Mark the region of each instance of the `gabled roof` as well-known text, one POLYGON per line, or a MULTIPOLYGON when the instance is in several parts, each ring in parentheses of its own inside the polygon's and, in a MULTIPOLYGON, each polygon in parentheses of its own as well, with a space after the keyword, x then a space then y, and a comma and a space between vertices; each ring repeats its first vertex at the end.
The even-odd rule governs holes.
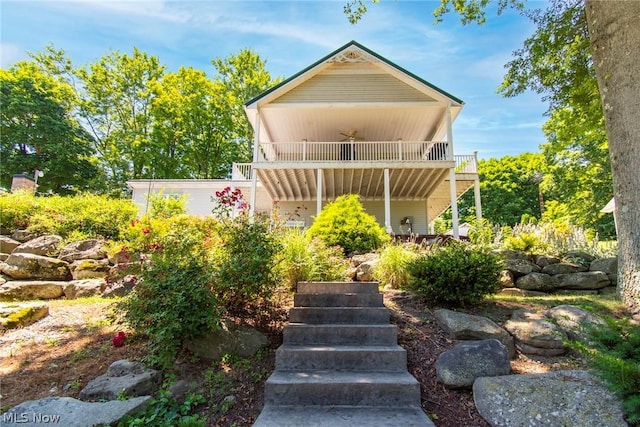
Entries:
POLYGON ((334 57, 354 46, 362 50, 378 60, 399 71, 438 92, 449 99, 454 103, 461 104, 465 102, 412 73, 380 55, 354 40, 352 40, 309 66, 288 78, 245 103, 245 106, 248 107, 264 98, 273 92, 277 91, 281 88, 288 85, 299 77, 303 75, 334 57))

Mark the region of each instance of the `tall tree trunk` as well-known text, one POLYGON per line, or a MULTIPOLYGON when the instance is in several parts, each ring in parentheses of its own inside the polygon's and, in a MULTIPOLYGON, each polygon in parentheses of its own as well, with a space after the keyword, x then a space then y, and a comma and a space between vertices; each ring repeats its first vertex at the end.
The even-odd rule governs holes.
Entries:
POLYGON ((618 276, 618 294, 633 311, 640 311, 640 23, 640 1, 586 0, 586 10, 589 29, 592 53, 604 113, 609 146, 616 204, 615 214, 618 226, 619 259, 618 276))

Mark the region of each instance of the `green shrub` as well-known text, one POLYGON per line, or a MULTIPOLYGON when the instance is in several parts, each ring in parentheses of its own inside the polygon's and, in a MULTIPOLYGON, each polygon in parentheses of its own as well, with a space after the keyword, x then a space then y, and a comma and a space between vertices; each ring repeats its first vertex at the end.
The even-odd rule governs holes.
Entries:
POLYGON ((343 248, 346 254, 376 250, 391 239, 382 226, 378 224, 374 216, 367 214, 359 200, 359 195, 350 194, 338 197, 335 201, 327 204, 317 217, 308 231, 312 237, 318 237, 324 241, 327 246, 339 246, 343 248))
POLYGON ((570 345, 585 355, 594 369, 596 375, 603 379, 613 393, 622 400, 625 414, 628 424, 635 426, 640 425, 640 370, 640 325, 632 324, 626 319, 619 321, 606 317, 607 325, 590 327, 588 338, 583 342, 575 342, 570 345))
POLYGON ((150 363, 166 368, 172 365, 178 351, 185 340, 194 338, 219 327, 222 311, 222 306, 212 289, 212 272, 207 241, 212 237, 207 232, 205 221, 194 217, 182 216, 174 218, 163 235, 157 236, 149 246, 150 260, 142 265, 142 281, 137 284, 134 291, 116 305, 117 309, 122 315, 125 322, 139 333, 146 335, 149 340, 149 351, 147 359, 150 363))
POLYGON ((384 286, 388 286, 394 289, 405 288, 408 284, 410 275, 407 269, 408 263, 417 258, 417 253, 413 244, 389 244, 380 252, 380 258, 376 264, 373 275, 375 280, 379 281, 384 286))
POLYGON ((270 231, 268 218, 259 217, 250 218, 246 215, 241 215, 233 219, 222 220, 220 230, 221 244, 215 246, 213 262, 215 266, 214 277, 215 291, 220 300, 224 302, 228 310, 234 314, 241 314, 248 308, 257 306, 270 298, 277 283, 277 279, 275 267, 276 257, 281 248, 276 235, 270 231))
POLYGON ((25 229, 38 234, 57 234, 65 238, 72 233, 81 233, 85 236, 100 237, 107 239, 118 239, 120 228, 135 218, 138 212, 137 207, 128 199, 114 199, 102 195, 82 194, 74 196, 64 196, 36 197, 26 193, 19 192, 0 196, 0 208, 2 225, 9 229, 25 229))
POLYGON ((163 191, 149 195, 150 210, 149 215, 152 218, 168 218, 186 213, 186 195, 182 195, 178 197, 169 196, 165 196, 163 191))
POLYGON ((141 412, 130 415, 121 420, 116 426, 121 427, 146 426, 169 427, 205 427, 206 419, 197 414, 191 414, 195 407, 200 404, 205 403, 206 399, 202 395, 191 393, 186 396, 184 402, 180 403, 173 399, 169 391, 161 390, 158 395, 151 400, 148 406, 141 412))
POLYGON ((430 252, 421 255, 408 263, 408 270, 411 277, 407 288, 426 299, 430 304, 465 305, 472 304, 479 301, 487 295, 494 293, 500 288, 499 279, 501 268, 501 262, 497 256, 482 249, 475 248, 471 245, 462 242, 452 241, 447 246, 437 247, 430 252))
POLYGON ((296 229, 288 229, 281 235, 282 247, 279 258, 278 267, 279 275, 284 283, 289 289, 293 290, 299 281, 323 281, 344 280, 349 266, 347 261, 343 256, 341 249, 337 247, 328 247, 318 238, 311 238, 309 234, 296 229))

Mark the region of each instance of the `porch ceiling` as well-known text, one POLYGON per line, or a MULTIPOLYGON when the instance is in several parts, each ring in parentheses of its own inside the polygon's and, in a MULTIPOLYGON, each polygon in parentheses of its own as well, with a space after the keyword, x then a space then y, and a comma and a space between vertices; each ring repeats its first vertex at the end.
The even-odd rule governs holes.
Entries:
MULTIPOLYGON (((431 169, 417 168, 405 169, 390 169, 390 194, 392 200, 428 200, 429 217, 433 218, 438 215, 448 207, 450 203, 448 173, 448 168, 431 169)), ((355 193, 359 194, 363 200, 384 200, 384 169, 359 168, 349 169, 335 169, 322 169, 323 183, 322 200, 333 200, 337 197, 344 194, 355 193)), ((261 182, 273 199, 279 201, 310 201, 317 200, 317 169, 258 169, 257 173, 261 182)), ((473 177, 460 174, 457 183, 457 193, 460 195, 473 186, 473 177)))

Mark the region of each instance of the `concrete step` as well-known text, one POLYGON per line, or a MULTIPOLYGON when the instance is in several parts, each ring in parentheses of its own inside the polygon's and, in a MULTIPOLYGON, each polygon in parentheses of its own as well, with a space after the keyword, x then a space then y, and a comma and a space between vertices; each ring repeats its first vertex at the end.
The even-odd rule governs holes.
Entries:
POLYGON ((381 346, 341 346, 293 345, 284 344, 277 349, 275 366, 277 370, 291 371, 330 370, 360 372, 372 371, 381 372, 402 372, 407 370, 407 361, 406 350, 397 345, 381 346))
POLYGON ((391 324, 361 325, 334 324, 312 325, 301 323, 290 323, 283 328, 283 342, 286 344, 311 345, 309 344, 324 345, 392 345, 397 344, 397 327, 391 324))
POLYGON ((332 323, 333 324, 388 324, 390 321, 390 315, 388 309, 381 307, 292 307, 289 313, 290 316, 289 321, 295 323, 322 324, 332 323))
POLYGON ((328 293, 333 294, 356 293, 379 293, 379 282, 299 282, 297 285, 297 293, 328 293))
POLYGON ((304 405, 327 406, 369 406, 389 407, 420 405, 420 386, 416 379, 407 372, 349 372, 327 371, 282 371, 276 370, 267 380, 265 386, 265 405, 304 405))
POLYGON ((257 427, 352 427, 356 426, 365 427, 373 426, 380 427, 435 427, 434 423, 429 419, 419 406, 395 407, 358 407, 344 406, 320 407, 310 406, 300 407, 267 405, 252 426, 257 427))
POLYGON ((299 293, 294 295, 294 306, 297 307, 383 307, 383 296, 379 293, 350 293, 338 294, 316 293, 299 293))

